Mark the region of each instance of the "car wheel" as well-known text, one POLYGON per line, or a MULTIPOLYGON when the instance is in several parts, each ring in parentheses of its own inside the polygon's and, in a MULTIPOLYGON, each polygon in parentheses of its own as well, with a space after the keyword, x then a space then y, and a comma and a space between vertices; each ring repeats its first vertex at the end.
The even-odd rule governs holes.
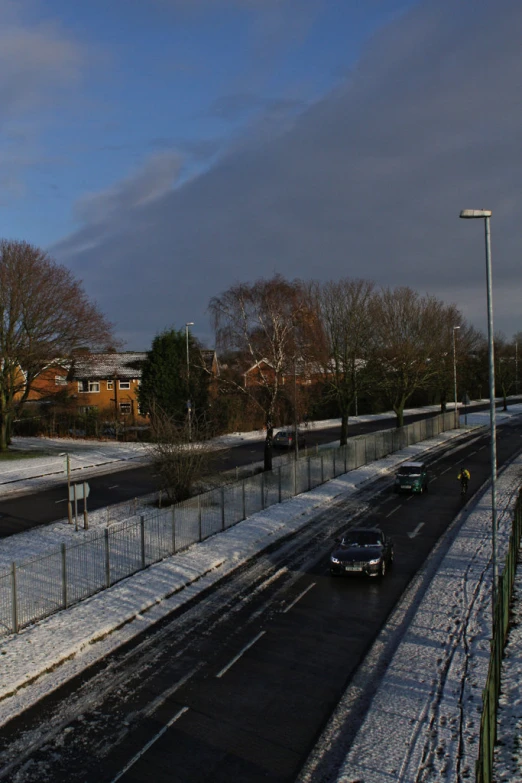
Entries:
POLYGON ((338 575, 338 572, 337 572, 332 569, 330 569, 330 576, 335 577, 339 576, 338 575))

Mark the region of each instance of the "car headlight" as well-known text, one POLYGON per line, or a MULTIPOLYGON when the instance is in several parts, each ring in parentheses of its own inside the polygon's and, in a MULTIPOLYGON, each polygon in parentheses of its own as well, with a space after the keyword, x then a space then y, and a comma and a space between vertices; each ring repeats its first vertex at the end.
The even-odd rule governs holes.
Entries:
POLYGON ((376 558, 378 559, 373 559, 369 561, 369 565, 378 565, 380 562, 381 558, 376 558))
POLYGON ((331 562, 335 564, 340 564, 340 560, 337 558, 333 556, 331 556, 331 562))

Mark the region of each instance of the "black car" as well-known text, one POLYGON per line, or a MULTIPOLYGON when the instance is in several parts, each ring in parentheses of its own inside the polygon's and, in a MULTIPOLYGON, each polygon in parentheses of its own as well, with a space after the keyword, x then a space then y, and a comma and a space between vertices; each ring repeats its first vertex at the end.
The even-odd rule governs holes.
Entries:
MULTIPOLYGON (((294 448, 295 440, 295 432, 290 430, 280 430, 275 435, 273 439, 273 448, 283 448, 290 449, 294 448)), ((298 447, 303 449, 306 445, 306 439, 303 433, 298 432, 298 447)))
POLYGON ((384 576, 388 567, 392 564, 394 557, 393 541, 379 528, 360 528, 351 530, 344 535, 342 539, 336 539, 337 547, 330 556, 330 575, 341 575, 349 573, 358 573, 370 576, 384 576))

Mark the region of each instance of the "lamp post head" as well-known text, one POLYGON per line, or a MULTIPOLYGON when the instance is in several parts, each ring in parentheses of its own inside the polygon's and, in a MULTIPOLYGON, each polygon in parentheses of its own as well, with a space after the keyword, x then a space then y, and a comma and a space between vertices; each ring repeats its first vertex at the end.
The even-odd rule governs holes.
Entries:
POLYGON ((194 322, 187 322, 186 325, 186 327, 193 325, 194 325, 194 322))
POLYGON ((461 210, 459 217, 464 219, 485 218, 489 218, 492 214, 491 210, 464 209, 465 210, 461 210))
POLYGON ((460 330, 461 327, 459 326, 454 326, 453 328, 454 332, 456 330, 460 330))

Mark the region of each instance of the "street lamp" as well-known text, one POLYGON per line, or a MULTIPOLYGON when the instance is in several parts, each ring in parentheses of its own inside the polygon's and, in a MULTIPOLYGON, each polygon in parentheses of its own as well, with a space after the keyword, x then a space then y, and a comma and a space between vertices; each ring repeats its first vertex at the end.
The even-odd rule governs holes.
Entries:
POLYGON ((471 219, 484 219, 485 234, 487 292, 488 340, 489 384, 490 406, 491 474, 492 522, 492 541, 493 583, 492 606, 494 622, 498 575, 497 552, 497 508, 496 489, 497 467, 496 442, 495 378, 494 363, 494 342, 493 319, 492 286, 490 220, 492 214, 490 210, 467 210, 460 211, 460 218, 471 219))
POLYGON ((189 357, 189 326, 194 325, 194 322, 188 322, 185 324, 186 338, 186 353, 187 375, 187 405, 188 425, 188 429, 189 441, 191 441, 191 415, 192 409, 190 397, 190 380, 189 357))
POLYGON ((457 330, 460 330, 460 326, 453 326, 453 362, 454 384, 454 407, 455 427, 458 428, 459 426, 459 421, 457 409, 457 376, 456 353, 456 345, 455 334, 457 330))

